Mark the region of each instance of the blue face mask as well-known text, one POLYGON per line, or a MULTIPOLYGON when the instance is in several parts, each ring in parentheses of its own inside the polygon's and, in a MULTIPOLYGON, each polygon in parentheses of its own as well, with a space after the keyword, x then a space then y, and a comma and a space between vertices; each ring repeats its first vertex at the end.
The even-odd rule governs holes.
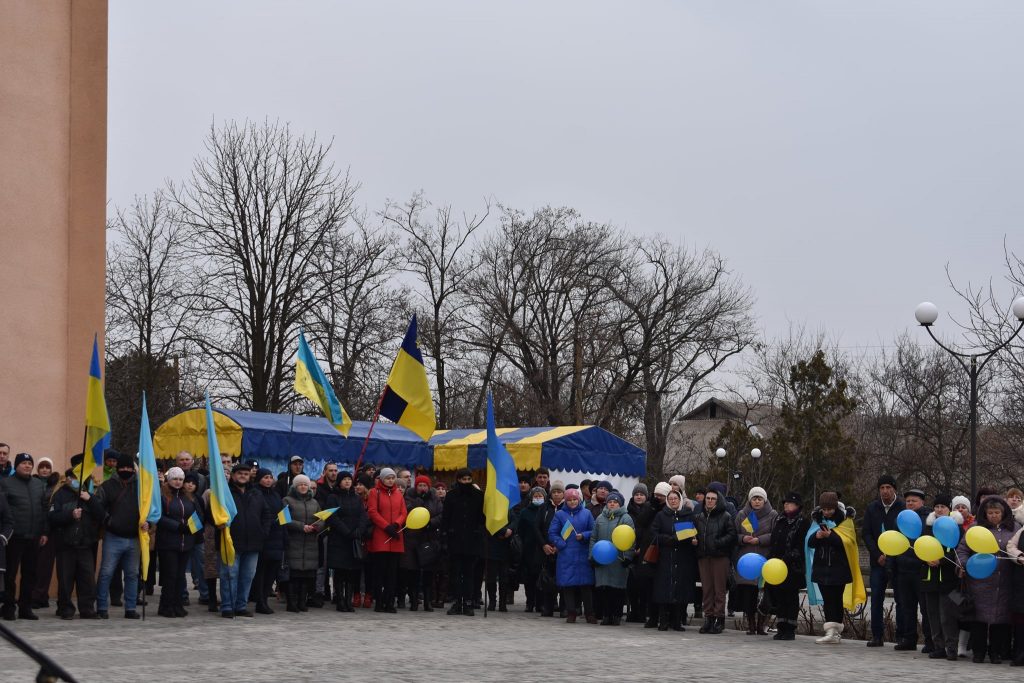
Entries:
POLYGON ((70 479, 69 478, 68 483, 73 490, 78 491, 80 488, 80 483, 78 480, 74 479, 70 479))
POLYGON ((538 506, 543 505, 545 501, 542 498, 538 499, 534 498, 536 499, 532 499, 532 503, 534 506, 538 506))

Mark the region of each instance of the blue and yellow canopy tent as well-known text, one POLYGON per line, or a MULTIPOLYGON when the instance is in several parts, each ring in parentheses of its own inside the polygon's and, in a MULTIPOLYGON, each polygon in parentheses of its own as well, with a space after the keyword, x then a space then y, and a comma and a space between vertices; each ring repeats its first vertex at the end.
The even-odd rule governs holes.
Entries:
MULTIPOLYGON (((326 462, 356 463, 370 425, 369 421, 354 421, 347 440, 323 417, 251 412, 214 408, 214 421, 221 453, 256 460, 275 473, 283 471, 289 455, 300 454, 305 460, 307 473, 318 474, 326 462)), ((593 426, 498 428, 497 434, 514 459, 518 470, 531 470, 543 465, 554 472, 574 472, 584 474, 605 474, 618 479, 632 479, 644 476, 646 456, 643 450, 603 429, 593 426)), ((391 423, 377 422, 368 444, 364 461, 378 464, 449 472, 467 466, 473 469, 484 469, 486 457, 486 429, 438 430, 427 443, 407 429, 391 423)), ((204 409, 187 410, 165 422, 153 433, 157 458, 172 458, 183 449, 198 457, 207 456, 206 423, 204 409)))

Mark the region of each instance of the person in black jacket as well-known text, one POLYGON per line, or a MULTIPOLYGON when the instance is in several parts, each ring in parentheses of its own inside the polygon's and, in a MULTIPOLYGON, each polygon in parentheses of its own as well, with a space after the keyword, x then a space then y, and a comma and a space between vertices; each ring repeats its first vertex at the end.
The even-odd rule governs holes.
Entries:
POLYGON ((282 499, 287 496, 292 485, 292 481, 294 477, 304 473, 304 461, 302 457, 298 455, 292 455, 289 460, 289 464, 287 470, 279 474, 277 479, 276 488, 277 492, 282 499))
POLYGON ((549 500, 542 506, 537 518, 537 532, 542 537, 540 574, 538 578, 538 609, 543 617, 552 617, 558 598, 558 591, 555 583, 557 550, 548 537, 548 531, 555 515, 564 505, 565 485, 560 481, 549 482, 549 500))
POLYGON ((338 490, 326 499, 327 508, 338 508, 326 521, 328 529, 327 556, 327 566, 334 571, 334 591, 336 610, 340 612, 354 612, 353 598, 359 586, 359 581, 365 554, 363 540, 369 530, 370 522, 361 498, 354 491, 352 473, 345 471, 340 474, 338 480, 338 490))
MULTIPOLYGON (((921 653, 928 654, 934 651, 933 641, 925 601, 919 596, 919 583, 924 563, 912 552, 906 552, 901 556, 892 558, 894 583, 896 587, 894 593, 900 594, 900 602, 898 608, 902 614, 902 631, 897 632, 894 650, 909 651, 917 651, 918 629, 918 609, 920 604, 921 614, 921 623, 925 645, 921 653)), ((925 506, 926 494, 922 489, 912 488, 905 491, 903 495, 905 508, 918 514, 922 522, 922 528, 931 510, 925 506)))
POLYGON ((47 521, 46 517, 48 502, 45 497, 46 483, 31 475, 34 465, 32 456, 26 453, 19 453, 15 458, 13 475, 0 480, 0 494, 6 497, 13 523, 13 534, 6 546, 5 599, 2 612, 4 620, 14 621, 16 609, 19 617, 28 620, 38 620, 32 609, 32 592, 36 584, 39 549, 47 544, 47 521), (18 598, 15 605, 15 592, 19 571, 21 577, 18 598))
POLYGON ((872 637, 867 643, 867 647, 880 647, 883 643, 885 594, 887 586, 892 585, 896 608, 896 629, 899 634, 905 631, 903 610, 901 608, 901 598, 889 559, 878 547, 877 540, 883 531, 898 529, 896 519, 900 512, 905 509, 905 502, 896 494, 896 480, 890 475, 886 474, 879 477, 877 484, 879 497, 868 505, 862 524, 862 538, 869 552, 870 564, 871 625, 872 637))
MULTIPOLYGON (((219 562, 221 591, 221 615, 226 618, 254 616, 253 612, 246 608, 259 556, 273 519, 262 494, 248 484, 252 469, 248 464, 240 462, 233 465, 229 487, 237 512, 230 526, 230 533, 235 552, 235 562, 230 565, 219 562)), ((221 532, 219 528, 216 537, 218 557, 220 557, 221 532)), ((211 510, 207 512, 209 523, 213 523, 211 510)))
POLYGON ((157 524, 156 548, 159 562, 161 592, 158 612, 159 616, 171 618, 188 616, 183 604, 181 589, 187 565, 194 545, 194 533, 188 523, 200 510, 191 496, 184 491, 184 470, 175 466, 166 472, 162 503, 162 514, 157 524))
MULTIPOLYGON (((649 490, 645 484, 639 483, 634 487, 630 501, 627 505, 627 512, 634 521, 636 536, 634 561, 631 566, 627 584, 627 622, 647 623, 647 628, 657 627, 658 617, 658 609, 652 598, 655 564, 647 563, 643 559, 654 538, 651 527, 657 514, 665 505, 663 500, 649 499, 649 490)), ((695 575, 697 571, 691 571, 690 575, 695 575)), ((681 611, 685 614, 686 604, 681 611)))
MULTIPOLYGON (((942 559, 921 564, 920 573, 919 593, 923 602, 927 607, 925 611, 930 622, 930 629, 935 649, 928 657, 934 659, 945 658, 951 661, 957 661, 958 638, 959 632, 958 622, 959 610, 949 597, 950 593, 960 587, 960 580, 957 573, 956 545, 944 549, 944 555, 942 559)), ((951 510, 951 496, 947 493, 938 493, 934 498, 932 511, 926 518, 922 535, 934 535, 934 523, 943 516, 950 516, 960 529, 964 519, 958 512, 951 510)), ((1024 594, 1019 595, 1015 585, 1014 600, 1020 599, 1024 594)))
POLYGON ((777 617, 775 640, 794 640, 798 623, 800 592, 806 585, 806 574, 804 544, 810 522, 802 515, 802 498, 798 492, 792 491, 784 497, 782 514, 776 519, 770 540, 769 559, 780 559, 787 565, 787 578, 780 584, 767 586, 769 600, 777 617))
POLYGON ((712 488, 707 491, 700 513, 696 515, 695 521, 697 536, 690 541, 696 546, 703 596, 703 611, 705 622, 699 633, 721 634, 724 629, 727 585, 730 569, 731 555, 737 544, 738 536, 732 516, 727 510, 719 492, 712 488))
POLYGON ((538 584, 544 556, 543 547, 548 541, 541 533, 538 520, 548 499, 546 490, 538 485, 528 491, 527 503, 519 513, 516 532, 521 541, 521 571, 526 597, 525 612, 541 611, 538 584))
POLYGON ((99 535, 99 524, 88 505, 90 494, 86 491, 81 491, 75 470, 71 468, 65 472, 65 483, 54 494, 50 502, 48 518, 53 540, 56 546, 56 565, 58 584, 57 614, 61 619, 72 620, 75 613, 75 606, 72 600, 72 590, 77 594, 78 611, 82 619, 97 619, 95 604, 96 591, 95 572, 95 550, 99 535))
POLYGON ((837 494, 833 492, 824 492, 819 496, 818 507, 812 514, 812 519, 818 529, 808 540, 808 547, 813 549, 812 570, 811 579, 817 585, 823 600, 823 609, 826 621, 824 625, 825 635, 815 641, 820 644, 837 644, 841 642, 840 635, 843 629, 843 593, 846 585, 852 581, 852 573, 842 539, 829 523, 833 523, 837 526, 845 520, 845 515, 840 508, 837 494))
POLYGON ((443 507, 441 528, 446 537, 451 565, 450 573, 454 598, 453 606, 448 610, 448 615, 459 615, 474 616, 474 585, 475 569, 483 550, 485 535, 483 508, 483 493, 473 485, 472 472, 467 468, 461 468, 456 475, 456 484, 446 496, 443 507))
MULTIPOLYGON (((692 507, 680 491, 671 490, 667 495, 665 505, 655 516, 650 530, 651 540, 659 546, 659 552, 653 584, 652 599, 658 610, 658 630, 667 631, 670 627, 674 630, 684 631, 683 620, 685 610, 690 600, 690 593, 694 584, 695 544, 684 532, 681 539, 676 524, 686 526, 696 524, 692 507)), ((709 626, 711 619, 710 615, 705 621, 704 633, 710 632, 709 626)))
POLYGON ((274 585, 280 571, 285 550, 285 535, 283 527, 278 522, 277 516, 284 506, 282 498, 276 490, 276 480, 270 470, 262 468, 257 471, 256 490, 262 497, 272 520, 259 555, 256 572, 253 583, 255 587, 255 612, 261 614, 274 614, 267 601, 268 597, 274 594, 274 585))
MULTIPOLYGON (((126 619, 138 619, 137 605, 140 560, 139 545, 139 508, 134 458, 126 454, 117 454, 116 475, 103 482, 89 502, 93 515, 102 521, 105 529, 97 590, 97 612, 100 618, 107 619, 110 584, 116 572, 124 572, 124 603, 126 619)), ((142 523, 141 529, 148 531, 149 523, 142 523)))

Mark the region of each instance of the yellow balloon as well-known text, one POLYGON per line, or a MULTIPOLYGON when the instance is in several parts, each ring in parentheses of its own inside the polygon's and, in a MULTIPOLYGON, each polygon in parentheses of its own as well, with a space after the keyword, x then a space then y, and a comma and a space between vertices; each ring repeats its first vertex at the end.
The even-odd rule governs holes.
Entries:
POLYGON ((999 548, 998 543, 990 530, 980 526, 973 526, 967 530, 965 538, 968 547, 978 553, 994 554, 999 552, 999 548))
POLYGON ((927 562, 940 560, 943 556, 944 552, 941 544, 937 539, 932 536, 921 536, 914 542, 914 554, 921 560, 927 562))
POLYGON ((878 546, 882 553, 888 556, 897 556, 902 554, 907 551, 910 546, 909 539, 897 530, 889 530, 882 533, 877 540, 878 546))
POLYGON ((428 509, 421 507, 417 507, 410 511, 407 516, 406 523, 406 527, 411 530, 417 530, 426 526, 430 520, 430 515, 428 509))
POLYGON ((611 540, 616 549, 622 551, 626 551, 633 547, 636 537, 634 529, 628 525, 620 524, 613 530, 611 540))
POLYGON ((788 575, 788 568, 784 561, 778 558, 769 559, 762 567, 762 576, 767 584, 776 585, 783 583, 786 579, 788 575))

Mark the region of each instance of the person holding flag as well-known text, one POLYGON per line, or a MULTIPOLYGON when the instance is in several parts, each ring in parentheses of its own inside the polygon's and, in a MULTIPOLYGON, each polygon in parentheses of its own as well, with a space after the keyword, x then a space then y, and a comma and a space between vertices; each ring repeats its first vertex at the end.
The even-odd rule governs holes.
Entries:
POLYGON ((97 584, 97 614, 102 619, 109 618, 108 607, 111 582, 116 572, 124 572, 124 615, 126 619, 140 619, 136 609, 138 595, 140 558, 139 533, 148 533, 149 525, 146 521, 140 524, 139 502, 134 458, 126 454, 118 454, 116 476, 102 483, 88 503, 95 518, 103 520, 105 530, 102 547, 102 556, 97 584))
POLYGON ((158 614, 164 618, 184 617, 188 614, 184 607, 181 586, 185 580, 185 574, 195 541, 195 535, 203 526, 201 519, 206 515, 198 499, 187 493, 184 488, 185 473, 181 468, 173 467, 167 471, 161 499, 161 514, 157 526, 156 548, 159 562, 161 591, 158 614))
POLYGON ((515 521, 509 518, 510 509, 520 502, 519 481, 513 459, 497 436, 494 417, 492 396, 488 392, 487 403, 487 455, 486 468, 487 476, 484 494, 485 524, 489 535, 487 550, 488 558, 486 584, 489 609, 494 609, 497 604, 499 611, 506 611, 508 584, 507 567, 509 552, 509 543, 514 532, 515 521))
MULTIPOLYGON (((696 577, 696 548, 693 542, 697 534, 693 509, 681 492, 665 486, 667 493, 664 505, 656 514, 650 530, 651 544, 655 544, 658 549, 651 599, 657 607, 657 628, 662 631, 670 629, 684 631, 683 620, 686 607, 691 600, 691 593, 696 577)), ((648 626, 654 626, 655 622, 648 621, 648 626)))
POLYGON ((442 511, 441 528, 446 538, 450 564, 450 579, 454 601, 447 614, 456 615, 474 616, 474 584, 475 568, 483 550, 485 527, 483 508, 483 493, 474 485, 472 471, 466 467, 456 471, 454 487, 446 494, 442 511))
MULTIPOLYGON (((738 512, 736 520, 739 548, 737 559, 741 556, 750 553, 756 553, 767 558, 769 553, 772 533, 778 515, 767 499, 767 492, 761 487, 755 486, 749 490, 747 504, 738 512)), ((736 571, 735 576, 735 588, 738 606, 745 613, 747 622, 747 635, 766 635, 765 626, 766 617, 757 610, 758 596, 758 580, 745 579, 736 571)))
POLYGON ((283 500, 287 521, 283 526, 287 534, 286 555, 289 572, 286 594, 287 612, 306 612, 319 564, 318 534, 325 525, 320 516, 320 505, 310 489, 310 479, 305 475, 300 475, 294 478, 289 494, 283 500))
POLYGON ((555 513, 548 531, 548 539, 556 549, 556 584, 563 592, 563 600, 567 613, 566 623, 575 623, 581 604, 588 623, 597 624, 597 619, 593 612, 592 589, 594 582, 594 572, 589 562, 589 543, 595 520, 582 504, 580 490, 573 488, 565 491, 565 507, 555 513))

